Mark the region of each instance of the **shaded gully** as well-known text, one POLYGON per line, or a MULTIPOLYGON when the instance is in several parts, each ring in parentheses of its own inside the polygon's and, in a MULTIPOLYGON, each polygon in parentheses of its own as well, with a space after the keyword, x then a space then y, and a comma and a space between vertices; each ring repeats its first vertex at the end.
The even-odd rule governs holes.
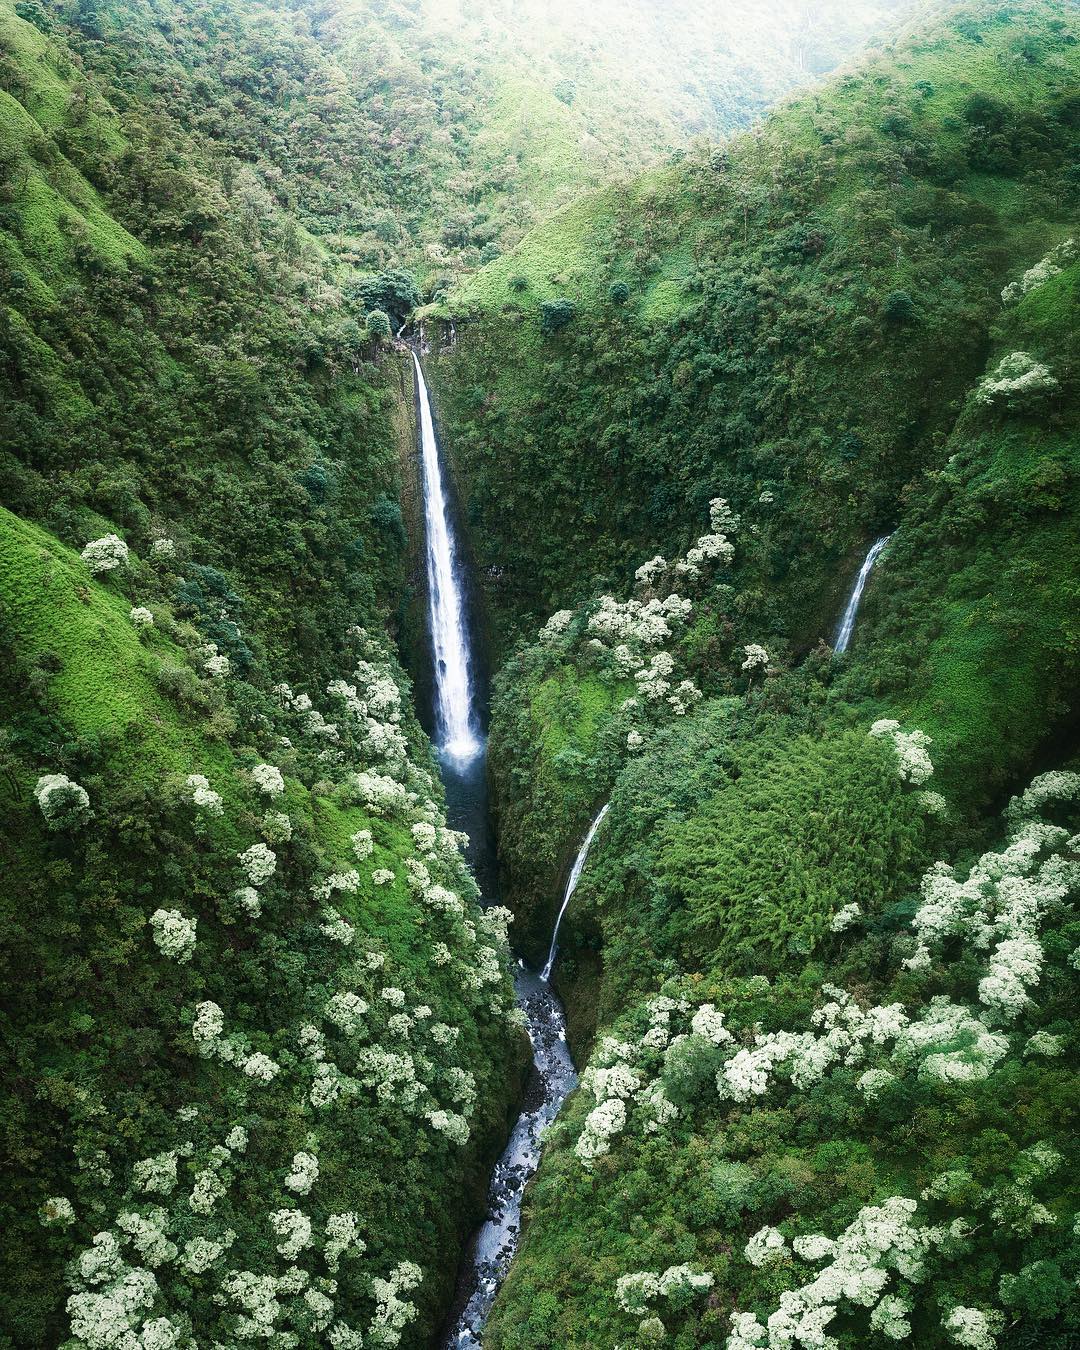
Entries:
MULTIPOLYGON (((430 641, 433 666, 434 739, 446 793, 450 825, 469 834, 469 861, 487 904, 496 903, 494 844, 487 796, 486 735, 466 599, 466 584, 426 382, 417 352, 412 350, 419 429, 430 641)), ((470 1244, 460 1273, 457 1300, 441 1344, 449 1350, 481 1346, 484 1323, 518 1246, 523 1192, 539 1165, 542 1131, 551 1123, 578 1079, 567 1047, 564 1009, 548 984, 557 953, 558 928, 581 875, 592 841, 607 811, 606 805, 588 830, 569 874, 544 971, 539 974, 519 960, 514 975, 517 1000, 525 1014, 534 1060, 519 1116, 489 1181, 486 1218, 470 1244)))

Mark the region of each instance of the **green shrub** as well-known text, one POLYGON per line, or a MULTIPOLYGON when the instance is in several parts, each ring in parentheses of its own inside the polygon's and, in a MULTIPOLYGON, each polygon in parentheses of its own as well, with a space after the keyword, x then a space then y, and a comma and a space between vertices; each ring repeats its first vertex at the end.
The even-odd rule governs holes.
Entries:
POLYGON ((573 301, 563 298, 542 302, 540 309, 541 315, 541 331, 549 335, 555 333, 569 324, 577 312, 577 308, 573 301))

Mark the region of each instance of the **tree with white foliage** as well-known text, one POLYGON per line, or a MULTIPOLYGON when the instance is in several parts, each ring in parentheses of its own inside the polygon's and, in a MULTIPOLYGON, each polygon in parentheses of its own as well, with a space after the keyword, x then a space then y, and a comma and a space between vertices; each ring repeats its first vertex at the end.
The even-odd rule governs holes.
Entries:
POLYGON ((958 1305, 953 1307, 944 1320, 943 1325, 951 1340, 956 1344, 971 1350, 994 1350, 997 1334, 1004 1325, 1004 1318, 995 1311, 988 1313, 978 1309, 958 1305))
POLYGON ((129 550, 127 544, 113 532, 86 544, 80 555, 93 575, 98 575, 117 569, 128 562, 129 550))
POLYGON ((748 1262, 756 1268, 775 1260, 783 1258, 787 1253, 787 1241, 778 1229, 766 1225, 753 1235, 745 1245, 744 1254, 748 1262))
POLYGON ((224 808, 221 796, 210 787, 209 780, 202 774, 193 773, 186 778, 186 785, 190 791, 192 804, 209 815, 215 817, 222 817, 224 808))
POLYGON ((196 945, 196 931, 197 919, 193 918, 188 919, 178 910, 157 909, 148 921, 153 931, 153 941, 163 955, 182 964, 190 960, 196 945))
POLYGON ((285 783, 282 773, 276 766, 266 763, 260 763, 251 770, 251 777, 257 789, 268 797, 274 798, 281 795, 285 789, 285 783))
POLYGON ((976 403, 988 406, 1000 405, 1011 410, 1020 410, 1041 402, 1059 389, 1059 382, 1046 365, 1025 351, 1015 351, 1001 358, 993 372, 985 377, 980 383, 974 397, 976 403))
POLYGON ((319 1175, 319 1163, 315 1154, 306 1150, 294 1154, 292 1161, 292 1169, 283 1182, 285 1187, 300 1195, 308 1195, 319 1175))
POLYGON ((870 727, 869 736, 891 741, 896 754, 897 773, 901 781, 917 786, 921 785, 933 775, 934 767, 927 750, 933 740, 925 733, 917 729, 907 732, 902 731, 896 719, 879 719, 870 727))
POLYGON ((272 850, 261 841, 254 844, 237 856, 250 885, 257 888, 266 884, 276 871, 277 859, 272 850))
POLYGON ((312 1243, 312 1225, 310 1220, 297 1209, 281 1209, 270 1213, 269 1218, 272 1229, 280 1240, 277 1245, 278 1252, 288 1260, 293 1260, 312 1243))
POLYGON ((33 793, 49 828, 56 831, 75 828, 87 822, 91 817, 89 794, 86 789, 63 774, 50 774, 39 777, 33 793))

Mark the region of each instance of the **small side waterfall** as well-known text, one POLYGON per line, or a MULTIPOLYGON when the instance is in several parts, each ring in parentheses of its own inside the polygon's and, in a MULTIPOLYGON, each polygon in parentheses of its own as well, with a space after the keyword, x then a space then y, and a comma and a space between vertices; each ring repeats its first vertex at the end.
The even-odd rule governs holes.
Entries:
POLYGON ((860 569, 839 626, 833 652, 839 654, 845 652, 849 646, 863 592, 871 570, 889 541, 892 535, 879 538, 871 547, 860 569))
POLYGON ((430 621, 435 668, 436 697, 435 701, 436 743, 442 754, 462 764, 475 758, 483 747, 478 729, 466 621, 454 538, 452 533, 429 395, 416 351, 412 355, 416 377, 419 409, 430 621))
POLYGON ((610 803, 606 803, 591 824, 574 862, 565 887, 562 903, 555 922, 547 960, 540 977, 546 984, 550 979, 557 952, 557 942, 560 925, 569 903, 576 889, 597 830, 609 811, 610 803))
POLYGON ((488 1197, 489 1215, 476 1238, 467 1285, 467 1298, 445 1345, 448 1350, 479 1350, 484 1322, 517 1249, 520 1233, 520 1212, 524 1191, 540 1163, 542 1131, 554 1120, 566 1096, 576 1086, 577 1077, 566 1043, 565 1015, 548 982, 555 956, 558 924, 578 883, 597 830, 609 808, 606 804, 590 827, 578 851, 568 879, 547 962, 540 977, 521 962, 515 979, 518 1002, 526 1010, 533 1051, 533 1068, 525 1104, 491 1178, 488 1197))

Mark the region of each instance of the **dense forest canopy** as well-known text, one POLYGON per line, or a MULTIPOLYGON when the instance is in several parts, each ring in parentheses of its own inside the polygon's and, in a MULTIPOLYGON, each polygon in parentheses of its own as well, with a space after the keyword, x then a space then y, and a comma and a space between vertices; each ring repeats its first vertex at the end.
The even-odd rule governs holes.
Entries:
POLYGON ((0 825, 4 1195, 0 1199, 0 1346, 106 1350, 439 1346, 494 1162, 531 1087, 516 960, 544 964, 571 860, 607 802, 560 932, 555 978, 581 1079, 551 1130, 523 1212, 524 1240, 482 1334, 489 1350, 667 1345, 679 1350, 1070 1348, 1080 1336, 1076 1102, 1080 763, 1078 759, 1080 26, 1071 0, 548 0, 0 0, 0 825), (480 897, 425 728, 432 681, 413 369, 406 337, 424 359, 468 584, 477 665, 492 672, 488 753, 501 894, 480 897), (861 566, 864 585, 843 642, 838 624, 861 566))

